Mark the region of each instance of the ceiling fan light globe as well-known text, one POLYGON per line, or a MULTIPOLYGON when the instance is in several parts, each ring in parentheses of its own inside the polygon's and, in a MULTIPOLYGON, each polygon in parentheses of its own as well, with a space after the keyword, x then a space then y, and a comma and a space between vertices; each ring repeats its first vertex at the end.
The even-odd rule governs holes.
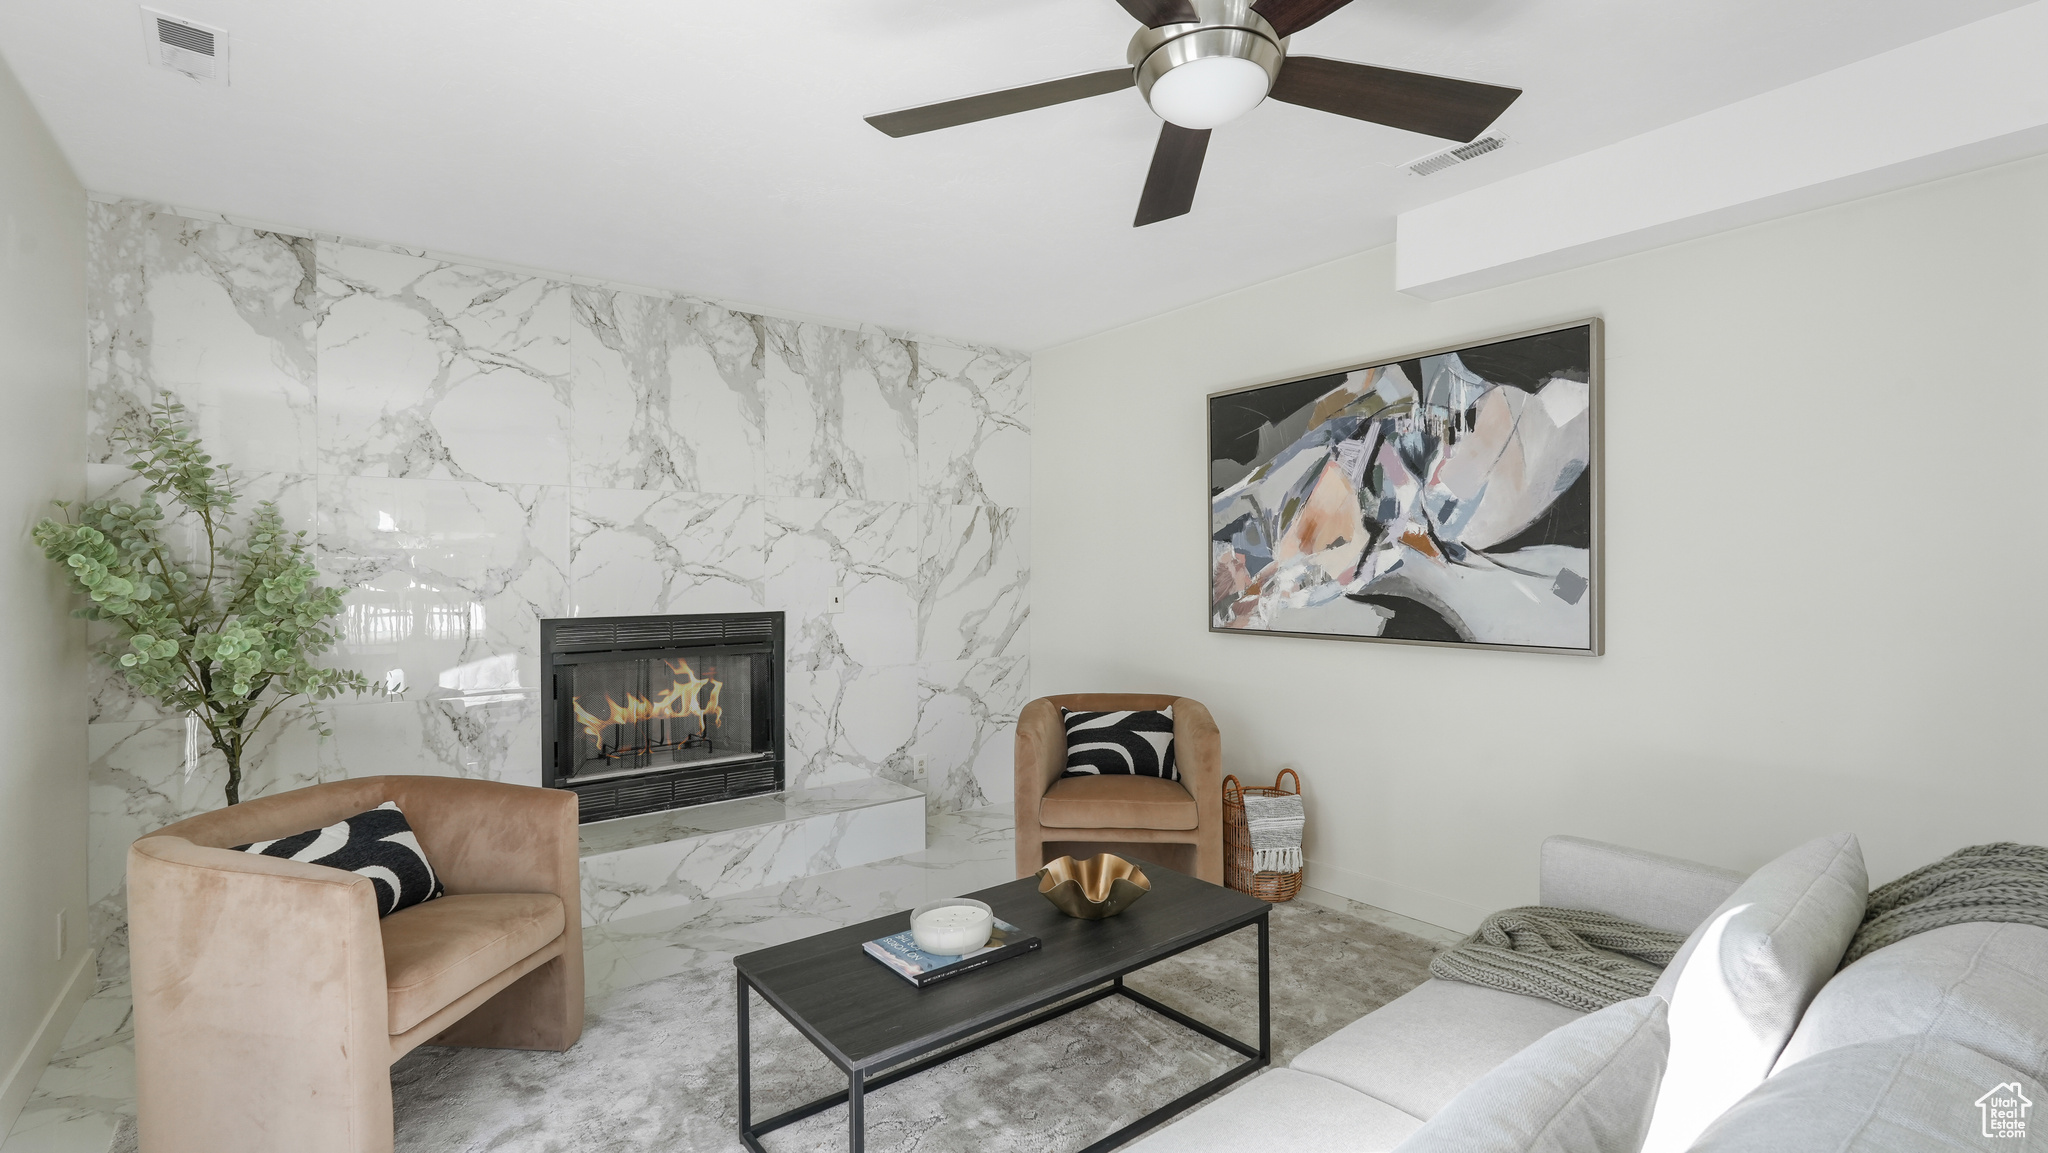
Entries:
POLYGON ((1146 97, 1155 113, 1167 121, 1190 130, 1212 129, 1236 119, 1256 107, 1267 95, 1272 80, 1267 69, 1251 60, 1232 56, 1210 56, 1186 61, 1170 69, 1153 82, 1146 97))

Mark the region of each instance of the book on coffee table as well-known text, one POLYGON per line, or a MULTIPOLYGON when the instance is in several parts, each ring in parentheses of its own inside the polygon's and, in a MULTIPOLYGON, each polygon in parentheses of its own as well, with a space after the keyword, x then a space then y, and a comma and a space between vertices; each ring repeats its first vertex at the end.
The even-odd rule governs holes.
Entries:
POLYGON ((982 948, 960 955, 941 955, 925 952, 916 946, 912 932, 907 930, 863 943, 863 951, 917 987, 921 987, 1037 949, 1041 943, 1037 936, 1024 936, 1017 927, 995 918, 989 942, 982 948))

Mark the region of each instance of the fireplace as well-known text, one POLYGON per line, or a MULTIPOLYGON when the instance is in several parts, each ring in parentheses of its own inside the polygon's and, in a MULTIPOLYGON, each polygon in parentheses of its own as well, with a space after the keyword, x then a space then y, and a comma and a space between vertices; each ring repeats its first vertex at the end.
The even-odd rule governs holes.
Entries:
POLYGON ((541 621, 543 677, 547 689, 542 738, 544 784, 577 792, 582 822, 597 821, 780 790, 784 784, 783 668, 784 618, 781 612, 558 619, 541 621))

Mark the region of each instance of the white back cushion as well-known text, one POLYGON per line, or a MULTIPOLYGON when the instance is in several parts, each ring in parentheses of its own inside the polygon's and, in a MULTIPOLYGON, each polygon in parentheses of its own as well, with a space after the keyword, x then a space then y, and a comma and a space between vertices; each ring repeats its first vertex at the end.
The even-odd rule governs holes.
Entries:
POLYGON ((1829 981, 1812 1001, 1775 1067, 1781 1071, 1802 1060, 1840 1046, 1900 1036, 1927 1034, 1953 1040, 2038 1079, 2048 1078, 2048 928, 2010 923, 1969 923, 1942 927, 1912 936, 1864 956, 1829 981))
POLYGON ((1425 1125, 1397 1147, 1395 1153, 1638 1153, 1648 1128, 1669 1041, 1664 1000, 1649 996, 1618 1003, 1553 1030, 1463 1090, 1425 1125))
MULTIPOLYGON (((1840 1047, 1812 1057, 1768 1079, 1717 1119, 1691 1148, 1693 1153, 1957 1153, 2005 1147, 2023 1152, 2035 1141, 1984 1136, 1986 1123, 1999 1124, 1979 1102, 1996 1107, 2000 1101, 2048 1102, 2040 1082, 1945 1038, 1907 1037, 1840 1047)), ((2047 1124, 2030 1104, 2023 1120, 2028 1131, 2047 1124)))
POLYGON ((1680 1153, 1711 1121, 1765 1078, 1795 1029, 1809 1001, 1834 972, 1863 915, 1867 896, 1867 876, 1856 837, 1845 833, 1814 839, 1755 871, 1688 940, 1655 988, 1670 1001, 1670 1056, 1644 1153, 1680 1153))

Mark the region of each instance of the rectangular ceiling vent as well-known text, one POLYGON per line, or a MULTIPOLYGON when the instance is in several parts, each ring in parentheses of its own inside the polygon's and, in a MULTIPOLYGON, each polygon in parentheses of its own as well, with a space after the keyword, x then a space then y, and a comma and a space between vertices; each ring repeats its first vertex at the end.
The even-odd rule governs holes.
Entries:
POLYGON ((1418 176, 1427 176, 1498 150, 1508 143, 1507 138, 1499 135, 1485 135, 1468 143, 1438 152, 1408 163, 1406 167, 1411 174, 1418 176))
POLYGON ((197 81, 216 86, 227 85, 227 33, 223 30, 173 16, 143 7, 141 12, 146 51, 151 65, 180 73, 197 81))

